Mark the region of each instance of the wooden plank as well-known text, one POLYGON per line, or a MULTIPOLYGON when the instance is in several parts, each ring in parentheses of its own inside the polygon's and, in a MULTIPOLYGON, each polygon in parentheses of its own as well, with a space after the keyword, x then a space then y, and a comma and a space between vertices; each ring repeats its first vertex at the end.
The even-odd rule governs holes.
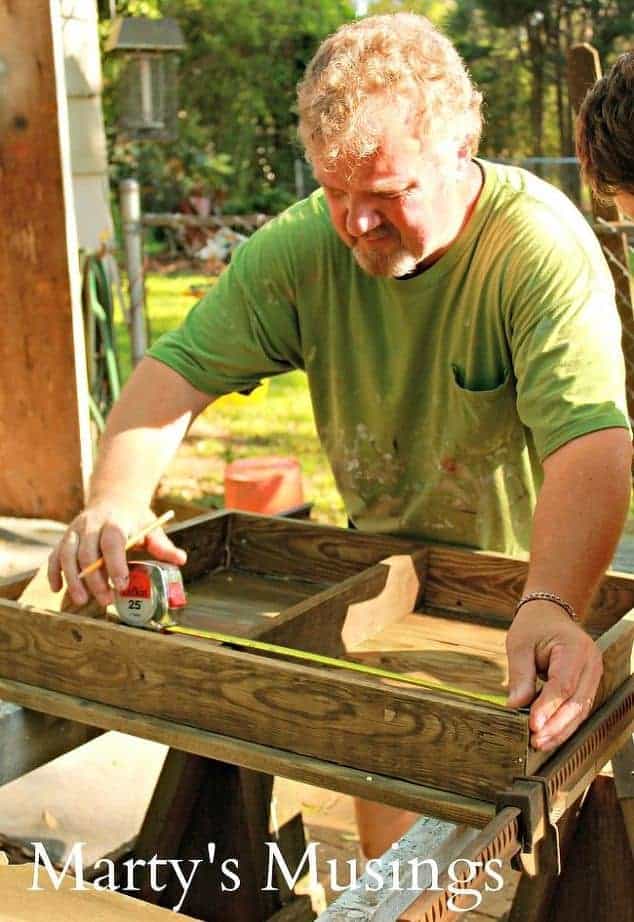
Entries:
POLYGON ((480 692, 504 696, 506 692, 507 677, 506 632, 504 628, 472 623, 468 620, 446 619, 414 612, 401 618, 370 638, 357 644, 347 652, 346 658, 369 666, 382 668, 401 674, 462 688, 467 691, 480 692))
POLYGON ((430 550, 423 608, 435 607, 461 614, 488 614, 508 623, 526 580, 528 564, 503 555, 446 547, 432 546, 430 550))
POLYGON ((612 766, 617 793, 620 800, 634 799, 634 736, 630 736, 627 740, 624 745, 614 756, 612 760, 612 766))
POLYGON ((345 652, 415 609, 424 590, 424 575, 426 570, 427 550, 423 548, 410 554, 395 555, 317 595, 308 598, 282 613, 261 632, 260 637, 270 642, 333 656, 345 652))
POLYGON ((594 635, 604 632, 617 623, 620 618, 634 608, 634 575, 609 570, 604 577, 594 597, 589 614, 585 622, 584 626, 594 635))
POLYGON ((158 718, 141 716, 129 710, 94 703, 84 698, 59 693, 0 678, 0 692, 26 707, 36 708, 41 712, 95 725, 103 729, 124 732, 194 754, 211 758, 354 796, 370 796, 374 800, 407 810, 434 815, 452 822, 482 827, 495 815, 493 804, 375 773, 371 775, 345 766, 189 727, 158 718))
POLYGON ((244 569, 280 575, 290 575, 306 579, 332 582, 344 580, 394 554, 405 553, 421 548, 421 544, 396 538, 327 526, 241 513, 233 513, 230 528, 231 565, 244 569))
POLYGON ((634 901, 632 897, 632 882, 634 878, 634 859, 631 854, 612 779, 605 776, 598 776, 585 799, 571 848, 572 859, 568 864, 554 895, 549 922, 594 922, 612 920, 620 922, 634 922, 634 901))
MULTIPOLYGON (((7 701, 0 700, 0 786, 31 771, 99 735, 102 730, 81 723, 23 708, 7 701)), ((0 580, 0 598, 16 600, 39 571, 33 570, 0 580)))
POLYGON ((0 867, 0 891, 2 895, 2 918, 16 922, 50 922, 57 919, 66 922, 84 922, 89 919, 93 922, 169 922, 184 922, 192 917, 151 906, 122 893, 114 893, 108 890, 94 888, 86 882, 84 891, 76 889, 76 883, 72 877, 67 876, 56 890, 47 873, 40 870, 38 881, 41 891, 32 891, 34 865, 24 864, 0 867))
MULTIPOLYGON (((25 709, 7 701, 0 700, 0 786, 29 772, 98 736, 102 730, 78 722, 25 709)), ((0 581, 0 598, 17 599, 38 571, 30 571, 0 581)))
POLYGON ((15 574, 10 577, 0 579, 0 598, 8 599, 15 601, 20 597, 25 589, 36 575, 39 570, 30 570, 19 574, 15 574))
POLYGON ((267 630, 300 602, 306 601, 308 608, 312 604, 311 600, 319 598, 318 592, 324 588, 324 584, 313 583, 303 580, 275 577, 233 569, 214 571, 187 584, 188 605, 179 615, 179 623, 185 626, 247 637, 258 636, 267 630))
POLYGON ((634 798, 633 798, 619 800, 623 820, 625 827, 629 843, 631 855, 634 857, 634 798))
POLYGON ((599 637, 596 642, 603 658, 603 673, 593 708, 594 710, 609 698, 634 672, 634 609, 622 617, 620 621, 599 637))
MULTIPOLYGON (((548 917, 548 912, 558 885, 559 869, 559 861, 557 853, 557 843, 553 835, 542 838, 536 845, 536 854, 529 857, 536 862, 538 874, 522 873, 507 922, 544 922, 548 917)), ((565 872, 566 862, 576 860, 570 853, 570 847, 576 830, 581 803, 581 797, 561 816, 557 823, 559 839, 558 843, 561 865, 565 872)))
POLYGON ((24 709, 8 702, 0 701, 0 786, 31 771, 99 735, 102 731, 86 725, 24 709))
POLYGON ((500 861, 499 869, 519 851, 520 845, 518 837, 519 811, 515 808, 503 808, 486 827, 468 840, 459 851, 449 855, 449 865, 443 860, 439 867, 438 890, 427 888, 421 895, 399 918, 399 922, 436 922, 441 919, 445 922, 453 922, 464 917, 466 912, 474 909, 474 899, 471 889, 482 889, 488 874, 485 864, 494 857, 500 861), (456 893, 456 877, 461 877, 465 870, 465 860, 476 865, 464 893, 456 893), (451 866, 454 861, 458 862, 458 874, 451 866), (451 895, 452 905, 448 904, 451 895))
MULTIPOLYGON (((273 778, 228 764, 179 752, 170 751, 135 849, 135 856, 146 860, 154 854, 169 855, 183 862, 203 858, 183 903, 183 911, 207 922, 252 922, 253 918, 266 919, 281 907, 280 893, 265 891, 269 809, 273 778), (240 879, 239 889, 223 891, 222 884, 226 880, 221 866, 230 858, 238 863, 233 867, 240 879)), ((171 868, 163 871, 158 882, 165 887, 159 892, 153 891, 149 874, 144 883, 143 896, 166 907, 178 902, 182 887, 171 868)))
MULTIPOLYGON (((196 798, 205 777, 206 759, 171 748, 166 757, 158 781, 134 846, 134 857, 148 862, 154 855, 176 858, 182 841, 196 805, 196 798)), ((161 892, 166 887, 171 871, 168 867, 158 867, 153 882, 147 867, 137 879, 141 898, 148 903, 159 904, 161 892)))
MULTIPOLYGON (((507 624, 511 621, 515 605, 520 597, 527 577, 528 564, 503 555, 448 547, 430 546, 423 606, 443 609, 458 614, 486 614, 507 624)), ((607 572, 593 600, 585 625, 594 635, 609 628, 634 606, 634 577, 628 574, 607 572)))
POLYGON ((483 799, 493 799, 495 792, 524 770, 527 754, 528 730, 526 714, 419 688, 399 687, 366 677, 272 659, 253 653, 229 650, 198 639, 162 635, 72 615, 55 615, 30 609, 28 619, 16 602, 0 603, 0 676, 218 732, 267 745, 274 738, 278 747, 372 772, 389 775, 483 799))
MULTIPOLYGON (((279 798, 275 792, 279 787, 274 780, 270 803, 270 820, 269 824, 271 831, 269 839, 275 839, 288 868, 294 867, 298 868, 303 861, 307 843, 302 812, 303 806, 296 808, 298 812, 292 813, 281 826, 278 822, 278 814, 279 798)), ((294 889, 285 878, 280 869, 277 865, 274 869, 274 876, 275 886, 279 889, 282 905, 294 899, 294 889)), ((311 880, 309 889, 313 890, 313 884, 311 880)))
POLYGON ((0 58, 3 62, 3 104, 0 116, 0 160, 3 180, 0 198, 0 286, 3 292, 0 313, 0 514, 49 518, 67 521, 81 509, 92 460, 80 291, 80 278, 69 157, 69 141, 58 2, 35 0, 26 4, 0 0, 0 58))
POLYGON ((177 545, 187 551, 188 557, 186 564, 181 568, 185 582, 192 581, 218 567, 228 566, 227 545, 230 514, 213 512, 189 520, 185 523, 175 523, 165 531, 177 545))
MULTIPOLYGON (((499 554, 416 543, 386 536, 243 513, 226 513, 192 520, 187 526, 177 525, 169 529, 170 537, 189 551, 191 559, 185 571, 186 581, 209 571, 209 557, 217 564, 265 573, 296 577, 319 582, 335 582, 347 579, 391 556, 419 552, 426 548, 428 552, 423 595, 419 602, 422 607, 442 609, 460 615, 486 615, 508 624, 526 579, 527 563, 499 554), (207 527, 228 528, 222 537, 214 530, 214 537, 206 534, 207 527), (221 558, 224 540, 226 557, 221 558)), ((607 572, 593 601, 586 626, 595 634, 607 629, 634 606, 634 575, 607 572)))
MULTIPOLYGON (((614 280, 616 293, 616 303, 622 326, 622 347, 625 360, 628 409, 630 418, 634 420, 634 315, 631 273, 629 267, 629 250, 627 236, 624 232, 601 238, 601 244, 614 280)), ((578 111, 588 91, 601 76, 601 67, 598 52, 590 44, 576 44, 570 48, 567 55, 569 96, 574 110, 578 111)), ((591 193, 592 211, 594 219, 619 222, 622 216, 615 202, 601 200, 591 193)))
POLYGON ((311 901, 309 896, 301 896, 295 898, 267 920, 265 922, 312 922, 316 917, 311 905, 311 901))
POLYGON ((625 744, 612 759, 612 765, 616 790, 620 805, 632 855, 634 856, 634 736, 629 736, 625 744))
POLYGON ((462 654, 466 657, 487 658, 493 663, 499 662, 501 656, 505 656, 506 626, 499 624, 481 623, 474 617, 459 618, 451 615, 444 617, 441 610, 434 610, 433 614, 422 611, 404 615, 399 621, 388 625, 379 633, 355 646, 354 650, 380 651, 384 648, 397 654, 406 653, 415 660, 418 653, 425 655, 426 651, 444 651, 462 654))
POLYGON ((318 916, 317 922, 349 922, 353 919, 362 922, 394 922, 416 902, 420 893, 431 887, 434 883, 430 866, 423 861, 432 858, 436 863, 441 876, 455 858, 477 838, 477 831, 464 826, 458 826, 423 816, 397 844, 373 864, 377 876, 364 875, 359 879, 357 887, 348 889, 345 893, 318 916), (379 874, 384 882, 383 888, 377 891, 377 878, 379 874), (416 860, 420 861, 420 868, 416 869, 416 860), (398 867, 398 879, 393 871, 398 867))

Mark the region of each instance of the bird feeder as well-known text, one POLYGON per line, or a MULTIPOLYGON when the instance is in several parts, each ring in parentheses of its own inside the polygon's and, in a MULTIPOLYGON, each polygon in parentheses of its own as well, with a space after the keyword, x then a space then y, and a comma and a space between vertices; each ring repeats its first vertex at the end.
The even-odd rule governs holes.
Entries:
POLYGON ((141 17, 123 17, 115 20, 105 51, 116 53, 122 59, 117 89, 119 119, 118 126, 122 136, 130 140, 172 140, 176 134, 178 103, 178 53, 185 48, 183 34, 177 22, 170 18, 152 19, 141 17))

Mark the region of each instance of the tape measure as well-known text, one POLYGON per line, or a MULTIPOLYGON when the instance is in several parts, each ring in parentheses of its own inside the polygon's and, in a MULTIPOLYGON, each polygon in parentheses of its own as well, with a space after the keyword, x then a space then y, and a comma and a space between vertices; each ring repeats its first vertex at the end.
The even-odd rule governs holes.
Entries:
POLYGON ((129 581, 124 589, 115 593, 115 605, 120 619, 128 625, 159 630, 163 630, 176 624, 174 613, 180 609, 184 608, 187 603, 181 572, 177 566, 157 561, 129 561, 129 581))
POLYGON ((276 654, 308 662, 313 665, 323 665, 436 691, 448 693, 507 709, 504 696, 473 691, 444 683, 436 682, 359 663, 224 633, 187 627, 178 624, 176 617, 178 611, 186 606, 187 601, 181 572, 177 566, 157 561, 129 561, 129 582, 121 592, 115 592, 115 605, 121 621, 130 626, 195 637, 259 652, 276 654))

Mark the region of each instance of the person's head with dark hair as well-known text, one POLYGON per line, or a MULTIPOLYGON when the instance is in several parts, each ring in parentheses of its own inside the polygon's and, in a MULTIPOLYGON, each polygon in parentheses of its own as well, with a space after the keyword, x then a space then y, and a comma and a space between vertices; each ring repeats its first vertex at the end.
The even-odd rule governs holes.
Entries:
POLYGON ((602 198, 613 197, 624 212, 634 217, 634 52, 629 52, 620 56, 608 74, 598 81, 588 93, 580 109, 576 131, 577 152, 584 177, 597 195, 602 198))

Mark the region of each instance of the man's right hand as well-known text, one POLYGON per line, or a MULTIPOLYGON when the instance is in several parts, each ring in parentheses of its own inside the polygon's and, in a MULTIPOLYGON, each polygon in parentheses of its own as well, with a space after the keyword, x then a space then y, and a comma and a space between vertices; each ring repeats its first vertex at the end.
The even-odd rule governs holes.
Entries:
MULTIPOLYGON (((84 605, 92 594, 101 606, 105 607, 113 601, 113 592, 108 580, 118 589, 125 588, 128 578, 125 544, 129 537, 157 518, 149 507, 126 508, 124 504, 100 502, 90 505, 74 519, 49 557, 48 576, 51 589, 56 592, 62 589, 62 573, 65 578, 73 602, 77 605, 84 605), (81 580, 77 577, 80 571, 103 555, 104 564, 100 569, 81 580)), ((180 565, 186 562, 186 552, 176 547, 161 528, 156 528, 146 536, 142 546, 156 559, 180 565)))

